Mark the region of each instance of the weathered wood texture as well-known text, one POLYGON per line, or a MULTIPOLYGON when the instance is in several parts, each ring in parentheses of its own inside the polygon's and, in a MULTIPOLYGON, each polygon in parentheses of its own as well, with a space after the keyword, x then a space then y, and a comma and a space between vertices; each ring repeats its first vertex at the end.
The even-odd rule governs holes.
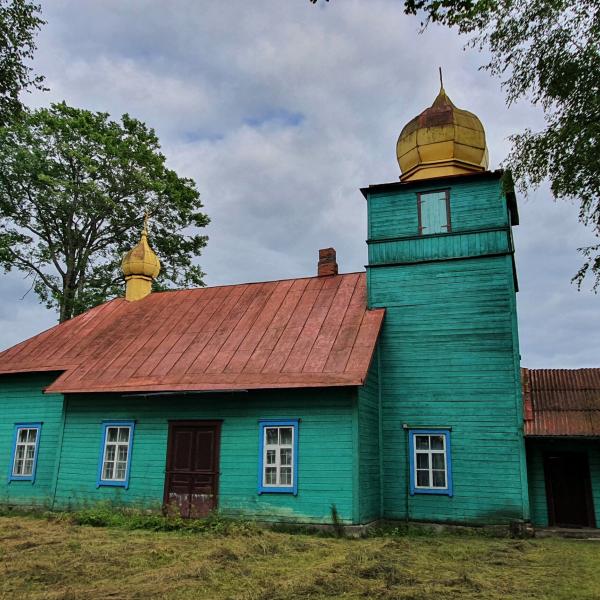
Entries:
POLYGON ((357 411, 359 437, 358 441, 359 451, 358 461, 359 469, 359 483, 357 492, 359 508, 359 521, 364 524, 382 517, 381 513, 380 440, 379 371, 378 365, 379 359, 377 351, 371 365, 367 379, 364 386, 358 388, 358 402, 357 411))
POLYGON ((293 521, 310 523, 331 521, 331 505, 335 504, 342 519, 349 523, 353 518, 353 423, 355 392, 349 389, 324 390, 253 392, 238 394, 134 398, 111 395, 77 395, 69 397, 64 436, 64 446, 57 488, 57 507, 79 506, 102 499, 157 508, 162 501, 164 486, 168 419, 223 419, 221 435, 219 499, 219 508, 223 513, 274 521, 293 521), (257 493, 259 461, 259 418, 299 418, 298 495, 257 493), (133 446, 129 489, 95 487, 101 440, 101 423, 103 419, 136 421, 133 446))
MULTIPOLYGON (((476 230, 492 229, 509 225, 509 220, 506 202, 500 193, 499 180, 470 181, 462 184, 456 180, 451 184, 450 204, 452 228, 453 232, 462 232, 476 230)), ((412 186, 405 192, 392 192, 368 195, 368 239, 379 239, 416 236, 418 232, 417 196, 419 192, 433 191, 430 183, 424 181, 422 186, 412 186)), ((449 186, 438 186, 442 189, 449 186)))
POLYGON ((31 374, 0 376, 0 503, 42 506, 47 506, 51 503, 62 423, 63 396, 59 394, 44 395, 42 390, 54 380, 57 374, 31 374), (14 435, 15 423, 38 422, 42 423, 39 441, 37 466, 35 481, 8 481, 14 435))
POLYGON ((534 525, 540 527, 548 526, 548 511, 543 460, 544 452, 586 452, 588 458, 596 525, 600 524, 600 443, 596 440, 539 440, 527 439, 527 460, 530 502, 531 506, 531 519, 534 525))
POLYGON ((493 523, 528 517, 528 505, 522 421, 518 339, 508 211, 499 180, 463 183, 454 179, 450 192, 453 231, 480 230, 467 236, 445 235, 420 238, 419 256, 412 254, 413 239, 385 242, 387 249, 379 253, 377 239, 411 237, 417 235, 416 194, 429 188, 412 187, 394 195, 368 196, 370 256, 380 262, 368 269, 369 307, 387 307, 380 340, 383 443, 383 490, 384 515, 389 518, 475 523, 493 523), (432 495, 408 495, 407 433, 402 424, 417 427, 451 426, 454 496, 432 495), (503 247, 481 245, 476 241, 495 234, 484 229, 499 229, 507 242, 503 247), (389 264, 385 262, 391 244, 398 246, 389 264), (412 264, 393 265, 399 255, 412 264), (457 260, 435 260, 452 255, 462 257, 457 260), (455 251, 456 240, 463 244, 455 251))

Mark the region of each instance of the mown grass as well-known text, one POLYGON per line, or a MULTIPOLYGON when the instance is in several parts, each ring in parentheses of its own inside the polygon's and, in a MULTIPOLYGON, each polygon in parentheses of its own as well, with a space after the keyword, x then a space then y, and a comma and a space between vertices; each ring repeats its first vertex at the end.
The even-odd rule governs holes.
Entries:
POLYGON ((0 516, 0 599, 140 599, 145 598, 260 600, 347 598, 404 599, 512 599, 593 600, 600 598, 600 542, 555 539, 516 540, 468 535, 417 535, 397 530, 359 540, 267 531, 250 524, 216 519, 209 525, 175 527, 175 521, 166 526, 163 519, 134 521, 123 516, 106 526, 95 510, 62 517, 0 516), (89 523, 92 513, 96 522, 89 523))

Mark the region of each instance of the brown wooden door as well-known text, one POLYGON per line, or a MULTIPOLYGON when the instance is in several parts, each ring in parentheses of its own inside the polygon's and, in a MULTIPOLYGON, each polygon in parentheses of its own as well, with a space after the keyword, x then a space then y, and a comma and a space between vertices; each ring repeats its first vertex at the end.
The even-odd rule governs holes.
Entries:
POLYGON ((594 527, 595 523, 589 467, 586 453, 572 452, 559 452, 545 454, 545 475, 549 521, 549 525, 579 527, 594 527))
POLYGON ((169 512, 176 511, 186 518, 206 517, 217 506, 219 473, 220 422, 210 421, 174 422, 169 423, 166 477, 164 502, 169 512))

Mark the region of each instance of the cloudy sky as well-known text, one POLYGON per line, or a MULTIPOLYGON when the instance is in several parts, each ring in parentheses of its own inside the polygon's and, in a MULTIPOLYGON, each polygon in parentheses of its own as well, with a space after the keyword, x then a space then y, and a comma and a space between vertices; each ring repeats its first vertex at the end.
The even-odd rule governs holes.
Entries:
MULTIPOLYGON (((35 68, 46 76, 50 93, 27 95, 29 105, 39 106, 63 100, 75 106, 109 112, 117 118, 125 111, 155 127, 171 168, 195 179, 212 222, 207 232, 211 239, 200 261, 209 285, 313 275, 319 247, 335 246, 342 271, 362 270, 366 260, 366 206, 358 187, 398 180, 395 143, 403 124, 431 103, 438 90, 438 65, 443 67, 445 88, 456 105, 477 113, 486 128, 492 168, 498 167, 509 149, 507 136, 528 126, 536 129, 542 122, 539 111, 524 102, 507 110, 499 82, 478 69, 486 57, 464 47, 466 40, 450 30, 433 26, 420 35, 418 19, 403 15, 401 0, 334 0, 314 6, 307 0, 155 0, 40 0, 47 23, 40 35, 35 68)), ((580 292, 569 282, 580 262, 576 248, 590 241, 590 236, 577 221, 577 207, 554 202, 546 188, 520 199, 521 225, 515 229, 520 287, 518 302, 523 365, 531 367, 597 367, 600 344, 597 315, 600 299, 588 290, 580 292)), ((57 316, 40 305, 21 274, 0 275, 0 347, 7 347, 54 324, 57 316)))

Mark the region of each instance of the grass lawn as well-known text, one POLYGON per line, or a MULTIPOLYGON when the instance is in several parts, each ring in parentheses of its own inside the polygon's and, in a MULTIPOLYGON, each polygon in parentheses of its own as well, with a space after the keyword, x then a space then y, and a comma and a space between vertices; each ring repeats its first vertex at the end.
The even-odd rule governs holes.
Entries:
POLYGON ((464 535, 385 535, 358 540, 280 533, 247 527, 225 534, 211 533, 158 532, 78 525, 66 519, 51 519, 22 516, 2 516, 0 520, 0 599, 83 599, 168 598, 273 600, 327 598, 426 599, 557 599, 572 600, 600 598, 600 542, 555 539, 533 540, 516 540, 464 535))

